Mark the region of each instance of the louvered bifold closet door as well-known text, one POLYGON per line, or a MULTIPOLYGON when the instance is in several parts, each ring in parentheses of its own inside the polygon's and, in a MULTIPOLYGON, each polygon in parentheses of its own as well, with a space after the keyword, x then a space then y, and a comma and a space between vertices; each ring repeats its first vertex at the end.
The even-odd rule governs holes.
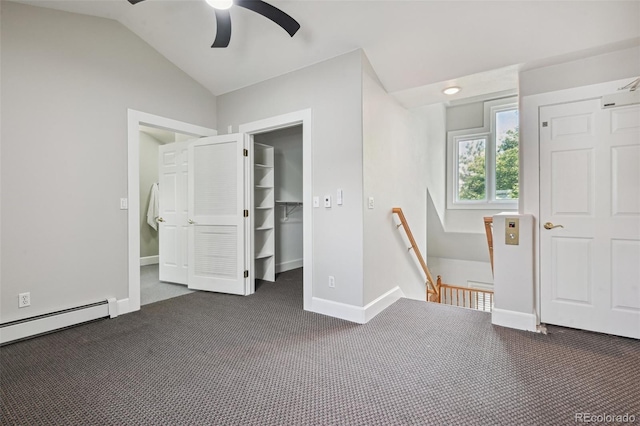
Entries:
POLYGON ((189 244, 189 288, 226 293, 245 294, 244 275, 245 266, 244 191, 244 140, 241 134, 228 135, 203 138, 189 147, 189 216, 191 221, 189 244))

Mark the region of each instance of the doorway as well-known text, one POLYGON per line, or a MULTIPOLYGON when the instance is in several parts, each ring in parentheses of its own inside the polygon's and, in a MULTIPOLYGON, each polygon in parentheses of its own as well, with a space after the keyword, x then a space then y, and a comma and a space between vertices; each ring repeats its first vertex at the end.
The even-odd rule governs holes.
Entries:
POLYGON ((262 256, 256 255, 255 267, 256 279, 267 281, 277 280, 278 274, 303 267, 303 172, 302 125, 299 125, 254 135, 254 231, 255 253, 266 253, 262 256), (271 167, 258 162, 272 162, 271 167), (258 185, 266 181, 272 185, 258 185))
POLYGON ((187 161, 185 153, 188 142, 194 140, 194 136, 140 124, 140 278, 141 306, 193 292, 186 287, 186 236, 183 228, 186 228, 186 219, 180 220, 180 215, 185 216, 187 208, 186 201, 187 188, 186 175, 187 161), (166 204, 170 204, 174 211, 167 211, 166 204), (165 202, 165 211, 161 211, 162 206, 161 201, 165 202), (161 245, 165 246, 164 250, 160 249, 161 245), (166 258, 169 253, 171 258, 166 258))
POLYGON ((143 112, 129 109, 128 114, 128 243, 128 298, 118 301, 118 313, 122 314, 139 310, 141 303, 141 244, 140 237, 142 224, 141 217, 142 204, 140 182, 140 151, 141 147, 140 134, 141 126, 150 129, 183 135, 181 138, 198 138, 218 135, 216 130, 195 125, 143 112))
MULTIPOLYGON (((302 213, 302 240, 303 292, 303 307, 306 311, 311 309, 312 301, 312 280, 313 274, 312 237, 313 221, 311 204, 312 200, 312 165, 311 110, 309 109, 244 124, 239 126, 239 131, 248 135, 250 149, 254 147, 254 142, 269 139, 269 134, 274 135, 300 132, 302 143, 302 168, 301 172, 302 178, 302 199, 284 200, 279 201, 301 202, 297 207, 297 214, 302 213), (278 130, 284 133, 271 133, 278 130)), ((278 221, 284 218, 283 208, 290 208, 294 207, 281 202, 274 212, 279 217, 278 221)), ((255 280, 250 278, 247 295, 255 292, 255 280)), ((247 254, 248 258, 254 259, 254 245, 250 243, 247 254)), ((295 258, 293 262, 279 265, 280 270, 296 266, 295 258)), ((281 197, 289 196, 288 192, 279 192, 281 197)), ((298 188, 296 197, 300 193, 298 188)), ((289 193, 293 197, 294 193, 289 193)))

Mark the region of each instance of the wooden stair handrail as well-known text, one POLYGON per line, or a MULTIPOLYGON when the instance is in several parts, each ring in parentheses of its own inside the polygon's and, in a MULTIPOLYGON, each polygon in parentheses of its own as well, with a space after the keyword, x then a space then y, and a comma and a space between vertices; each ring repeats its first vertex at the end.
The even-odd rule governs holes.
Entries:
POLYGON ((435 294, 439 299, 439 290, 436 286, 429 269, 418 247, 401 208, 396 207, 392 209, 392 213, 397 214, 401 223, 396 227, 403 227, 411 245, 409 249, 410 251, 412 248, 427 278, 427 300, 429 300, 429 293, 435 294))
POLYGON ((489 216, 490 217, 484 217, 484 222, 485 230, 487 241, 489 251, 491 268, 492 270, 492 275, 494 272, 493 247, 493 218, 489 216))

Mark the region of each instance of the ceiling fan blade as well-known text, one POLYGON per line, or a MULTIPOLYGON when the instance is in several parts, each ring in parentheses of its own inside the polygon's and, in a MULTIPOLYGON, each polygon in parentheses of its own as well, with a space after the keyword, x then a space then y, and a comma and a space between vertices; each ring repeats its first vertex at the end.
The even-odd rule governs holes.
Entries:
POLYGON ((235 5, 251 10, 264 16, 280 26, 293 37, 300 27, 299 23, 289 15, 277 8, 261 0, 234 0, 235 5))
POLYGON ((143 1, 145 0, 128 0, 130 4, 134 5, 143 1))
POLYGON ((212 48, 224 48, 228 46, 230 41, 231 33, 231 19, 230 15, 229 10, 225 10, 215 9, 216 25, 216 37, 212 46, 212 48))

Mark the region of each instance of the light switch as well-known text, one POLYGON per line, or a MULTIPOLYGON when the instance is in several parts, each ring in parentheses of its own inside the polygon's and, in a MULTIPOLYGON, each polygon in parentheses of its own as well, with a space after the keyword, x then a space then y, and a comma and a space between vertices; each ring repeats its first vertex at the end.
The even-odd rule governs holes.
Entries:
POLYGON ((313 206, 314 208, 318 208, 320 207, 320 203, 319 198, 318 196, 314 196, 313 199, 313 206))
POLYGON ((370 209, 374 209, 374 197, 368 197, 368 208, 370 209))
POLYGON ((337 189, 337 193, 336 204, 338 205, 342 205, 343 203, 343 190, 341 189, 337 189))
POLYGON ((324 198, 324 207, 326 208, 330 208, 331 206, 331 195, 326 195, 324 198))
POLYGON ((508 218, 508 216, 505 220, 505 245, 519 245, 519 218, 508 218))
POLYGON ((120 201, 120 209, 123 210, 127 210, 128 208, 128 199, 126 198, 121 198, 120 201))

